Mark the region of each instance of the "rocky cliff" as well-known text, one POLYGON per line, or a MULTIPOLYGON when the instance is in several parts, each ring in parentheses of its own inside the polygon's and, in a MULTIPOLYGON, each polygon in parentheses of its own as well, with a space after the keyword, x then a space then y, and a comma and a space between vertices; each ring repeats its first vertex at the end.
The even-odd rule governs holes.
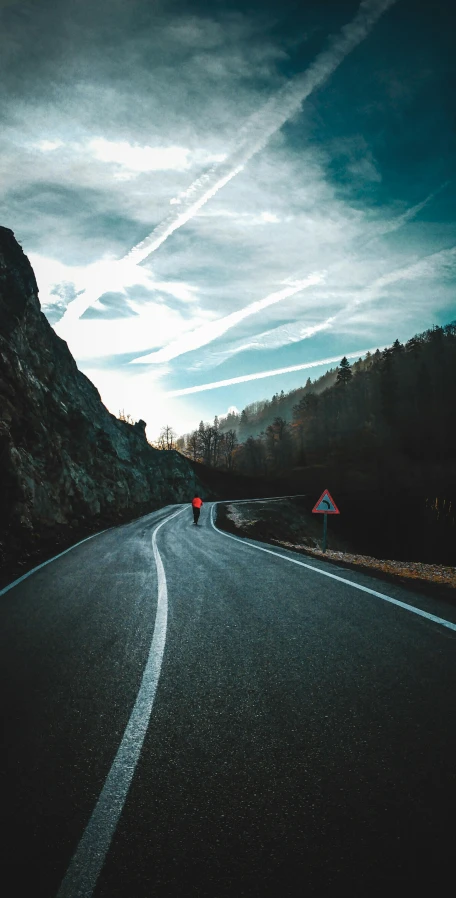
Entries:
POLYGON ((30 263, 10 230, 0 226, 0 569, 12 571, 18 563, 29 567, 56 546, 68 545, 90 532, 114 523, 133 518, 168 503, 188 501, 197 487, 194 470, 177 452, 161 452, 148 445, 143 420, 133 425, 117 419, 106 409, 95 386, 79 371, 66 343, 57 336, 41 311, 35 277, 30 263))

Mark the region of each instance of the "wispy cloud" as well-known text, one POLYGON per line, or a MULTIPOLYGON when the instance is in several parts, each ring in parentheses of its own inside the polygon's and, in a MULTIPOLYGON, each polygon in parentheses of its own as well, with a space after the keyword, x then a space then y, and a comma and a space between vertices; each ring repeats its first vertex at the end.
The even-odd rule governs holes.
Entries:
MULTIPOLYGON (((424 258, 414 263, 383 275, 365 288, 360 295, 337 311, 312 324, 300 324, 296 321, 256 334, 250 339, 240 339, 225 349, 210 354, 194 365, 194 371, 219 365, 236 354, 252 350, 267 350, 281 348, 309 338, 330 328, 342 318, 348 319, 352 311, 359 306, 381 295, 383 289, 401 280, 412 279, 426 273, 433 273, 441 265, 450 264, 452 257, 452 250, 445 250, 424 258)), ((443 184, 435 191, 401 215, 370 227, 366 235, 359 242, 359 249, 362 250, 381 237, 398 230, 417 216, 435 197, 447 185, 443 184)), ((326 273, 329 280, 337 275, 337 272, 348 263, 343 259, 330 267, 326 273)), ((329 291, 319 297, 319 302, 340 297, 340 291, 336 294, 329 291)))
POLYGON ((442 276, 446 272, 454 274, 456 263, 456 246, 428 255, 408 265, 392 271, 378 278, 371 284, 359 291, 357 296, 336 315, 335 319, 347 316, 352 311, 362 305, 382 295, 383 291, 387 288, 402 281, 408 281, 431 277, 438 271, 442 276))
POLYGON ((112 162, 133 172, 144 172, 170 169, 175 170, 184 170, 189 168, 189 149, 178 146, 136 146, 127 141, 110 141, 103 138, 96 138, 90 142, 89 147, 97 159, 106 162, 112 162))
MULTIPOLYGON (((167 420, 182 431, 220 411, 220 397, 243 406, 276 390, 274 377, 175 398, 164 397, 164 391, 236 377, 244 372, 278 371, 313 358, 336 358, 360 346, 385 345, 453 318, 456 238, 454 161, 448 106, 454 93, 451 69, 452 12, 429 30, 433 11, 410 17, 398 3, 370 33, 375 17, 394 4, 322 2, 243 4, 241 0, 197 5, 177 16, 174 4, 113 0, 108 18, 91 0, 62 0, 60 4, 38 3, 1 11, 0 58, 3 122, 0 137, 0 191, 4 196, 4 223, 12 227, 36 270, 43 310, 115 414, 121 407, 149 422, 153 436, 167 420), (157 238, 161 246, 143 263, 127 253, 149 233, 149 248, 157 238), (325 272, 323 282, 294 291, 312 272, 325 272), (356 19, 339 31, 348 9, 356 19), (364 38, 370 36, 347 58, 352 43, 364 38)), ((308 375, 300 369, 277 378, 277 385, 298 386, 308 375)))
MULTIPOLYGON (((265 378, 308 369, 340 362, 341 355, 337 355, 319 360, 281 368, 253 373, 205 384, 167 392, 167 397, 175 397, 197 393, 232 385, 265 378)), ((362 357, 368 353, 376 352, 376 348, 364 349, 345 353, 346 358, 358 358, 362 357)))
POLYGON ((392 218, 390 220, 381 222, 377 225, 371 226, 365 239, 360 242, 360 248, 368 245, 374 240, 394 232, 398 230, 418 216, 421 211, 425 208, 447 187, 449 182, 443 182, 437 189, 433 191, 423 200, 412 206, 400 215, 392 218))
MULTIPOLYGON (((122 261, 110 263, 109 279, 111 283, 113 272, 118 285, 122 283, 122 262, 137 265, 158 249, 168 237, 194 217, 202 207, 243 170, 248 161, 266 146, 271 137, 293 116, 301 109, 303 103, 317 87, 321 86, 337 68, 349 53, 366 38, 380 17, 394 4, 397 0, 363 0, 353 21, 343 27, 339 35, 331 40, 327 49, 318 55, 306 71, 288 82, 257 112, 239 129, 235 148, 225 161, 213 166, 187 189, 171 202, 180 206, 177 212, 173 212, 160 223, 147 238, 132 248, 122 261)), ((85 295, 74 300, 70 305, 61 320, 60 329, 64 330, 68 322, 84 312, 100 294, 91 285, 85 295)), ((112 287, 105 285, 102 292, 112 287)))
POLYGON ((262 299, 254 302, 241 309, 215 321, 210 322, 174 341, 157 351, 133 360, 130 364, 161 364, 177 357, 187 352, 195 350, 211 342, 245 319, 300 292, 313 285, 320 283, 323 279, 323 273, 314 273, 292 285, 270 294, 262 299))
POLYGON ((186 223, 223 187, 242 170, 249 160, 263 149, 272 136, 293 116, 301 109, 303 103, 315 89, 325 82, 354 48, 365 39, 383 13, 394 4, 397 0, 362 0, 358 12, 352 22, 345 26, 339 35, 331 41, 328 49, 319 54, 307 71, 291 80, 283 87, 256 113, 239 130, 235 149, 224 162, 213 167, 198 179, 183 193, 170 203, 187 203, 187 207, 176 214, 172 214, 157 226, 149 236, 130 251, 127 257, 138 263, 144 260, 152 253, 176 230, 186 223))
POLYGON ((227 349, 210 353, 201 361, 194 364, 191 369, 200 371, 209 368, 214 368, 241 352, 278 349, 310 338, 330 328, 335 319, 336 315, 331 315, 318 323, 310 325, 300 325, 295 321, 256 335, 248 339, 241 339, 231 344, 227 349))

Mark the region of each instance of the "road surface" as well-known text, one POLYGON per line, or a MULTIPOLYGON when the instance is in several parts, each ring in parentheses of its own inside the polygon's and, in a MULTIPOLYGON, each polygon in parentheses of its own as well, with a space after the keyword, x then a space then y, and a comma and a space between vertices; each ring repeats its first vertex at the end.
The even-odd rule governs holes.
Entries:
POLYGON ((400 894, 419 888, 442 894, 444 877, 453 874, 456 798, 456 608, 352 571, 269 546, 230 537, 211 526, 211 506, 206 504, 195 528, 190 507, 172 506, 88 539, 0 594, 0 650, 3 735, 1 746, 3 839, 2 878, 15 884, 7 894, 37 898, 153 898, 197 896, 202 898, 400 894))

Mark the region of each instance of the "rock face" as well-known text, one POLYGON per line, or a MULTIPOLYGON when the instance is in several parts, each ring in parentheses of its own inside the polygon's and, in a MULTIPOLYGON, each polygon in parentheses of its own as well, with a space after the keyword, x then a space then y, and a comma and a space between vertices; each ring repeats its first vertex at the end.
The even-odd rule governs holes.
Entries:
POLYGON ((73 542, 83 534, 122 520, 128 520, 166 504, 190 500, 198 486, 194 471, 184 458, 174 451, 164 452, 155 449, 147 443, 144 420, 132 425, 117 419, 106 409, 95 386, 79 371, 66 343, 55 334, 40 308, 37 285, 31 265, 10 230, 0 227, 0 567, 13 557, 34 558, 38 546, 73 542))

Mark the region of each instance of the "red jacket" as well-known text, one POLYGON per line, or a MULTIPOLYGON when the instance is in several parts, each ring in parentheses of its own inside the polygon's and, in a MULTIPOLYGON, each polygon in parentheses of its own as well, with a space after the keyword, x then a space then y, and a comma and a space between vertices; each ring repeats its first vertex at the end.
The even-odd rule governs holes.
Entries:
POLYGON ((202 504, 203 506, 203 502, 199 497, 195 497, 192 501, 192 506, 197 508, 201 508, 202 504))

